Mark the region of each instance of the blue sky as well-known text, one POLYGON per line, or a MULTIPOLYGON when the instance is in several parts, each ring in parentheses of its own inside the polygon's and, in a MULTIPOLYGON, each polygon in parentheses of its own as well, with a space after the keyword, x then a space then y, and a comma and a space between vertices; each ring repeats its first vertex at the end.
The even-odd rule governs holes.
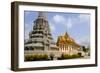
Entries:
MULTIPOLYGON (((68 32, 68 33, 70 36, 71 37, 78 43, 82 45, 84 45, 89 46, 90 42, 90 14, 78 13, 69 13, 53 12, 47 12, 46 11, 48 20, 50 27, 51 31, 54 41, 56 42, 58 36, 62 35, 66 32, 68 32)), ((25 39, 28 39, 29 37, 29 35, 28 35, 31 30, 32 32, 32 30, 34 23, 33 23, 36 18, 37 18, 38 14, 38 12, 32 11, 24 11, 24 15, 25 31, 25 35, 24 33, 25 39)))

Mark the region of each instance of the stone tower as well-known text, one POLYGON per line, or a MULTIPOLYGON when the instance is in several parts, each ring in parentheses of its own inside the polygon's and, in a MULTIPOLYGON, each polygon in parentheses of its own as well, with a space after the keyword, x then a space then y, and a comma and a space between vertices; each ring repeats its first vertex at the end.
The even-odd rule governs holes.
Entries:
POLYGON ((42 11, 38 12, 38 16, 36 20, 35 19, 33 29, 29 34, 29 40, 26 44, 25 42, 25 48, 26 50, 29 49, 37 51, 35 50, 39 51, 37 50, 47 52, 52 49, 56 49, 57 48, 55 43, 53 41, 52 35, 51 34, 48 20, 47 15, 47 13, 45 12, 40 12, 42 11))

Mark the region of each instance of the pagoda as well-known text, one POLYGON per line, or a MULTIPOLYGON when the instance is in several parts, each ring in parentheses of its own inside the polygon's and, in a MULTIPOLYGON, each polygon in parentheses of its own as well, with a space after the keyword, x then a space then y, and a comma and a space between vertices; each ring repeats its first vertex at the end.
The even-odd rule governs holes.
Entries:
POLYGON ((29 34, 29 39, 26 43, 25 41, 25 55, 34 54, 45 54, 49 55, 53 53, 53 52, 58 50, 58 49, 55 42, 54 42, 51 34, 48 20, 46 12, 44 12, 40 11, 39 13, 38 11, 38 16, 36 20, 35 19, 33 29, 29 34))

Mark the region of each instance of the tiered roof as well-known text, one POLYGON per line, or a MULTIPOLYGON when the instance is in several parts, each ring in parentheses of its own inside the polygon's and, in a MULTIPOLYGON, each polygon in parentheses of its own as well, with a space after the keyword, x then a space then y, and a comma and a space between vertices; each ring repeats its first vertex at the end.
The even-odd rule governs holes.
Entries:
POLYGON ((74 39, 69 36, 67 32, 62 36, 58 36, 57 44, 60 44, 58 43, 62 44, 66 44, 75 45, 75 46, 79 47, 81 46, 77 44, 74 39))

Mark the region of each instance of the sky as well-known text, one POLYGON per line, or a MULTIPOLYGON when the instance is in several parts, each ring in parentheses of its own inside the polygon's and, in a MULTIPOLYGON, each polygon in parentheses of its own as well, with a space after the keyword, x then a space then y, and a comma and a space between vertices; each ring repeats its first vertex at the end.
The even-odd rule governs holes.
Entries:
MULTIPOLYGON (((90 46, 90 14, 82 13, 69 13, 65 12, 67 13, 55 12, 46 12, 47 14, 47 16, 51 32, 53 38, 55 42, 57 41, 57 37, 63 35, 64 35, 65 32, 67 32, 70 36, 72 38, 77 42, 75 43, 81 44, 79 45, 90 46)), ((38 12, 34 11, 24 11, 24 23, 25 27, 24 25, 25 29, 24 27, 25 30, 24 35, 25 39, 29 39, 29 32, 31 32, 34 25, 34 21, 36 20, 38 16, 38 12)))

